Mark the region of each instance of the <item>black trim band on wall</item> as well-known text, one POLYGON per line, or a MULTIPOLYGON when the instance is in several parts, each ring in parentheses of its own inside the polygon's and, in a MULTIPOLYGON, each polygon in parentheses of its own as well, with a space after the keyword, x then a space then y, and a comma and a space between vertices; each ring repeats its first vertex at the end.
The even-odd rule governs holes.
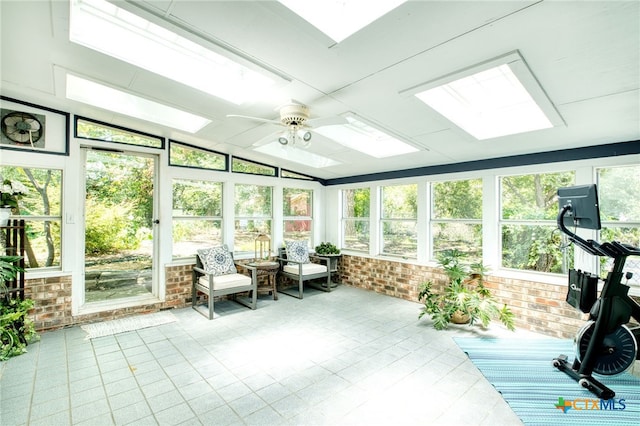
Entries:
POLYGON ((640 140, 631 141, 585 147, 535 153, 465 162, 415 168, 338 178, 324 180, 324 186, 358 183, 382 180, 434 175, 502 168, 551 163, 627 155, 640 154, 640 140))

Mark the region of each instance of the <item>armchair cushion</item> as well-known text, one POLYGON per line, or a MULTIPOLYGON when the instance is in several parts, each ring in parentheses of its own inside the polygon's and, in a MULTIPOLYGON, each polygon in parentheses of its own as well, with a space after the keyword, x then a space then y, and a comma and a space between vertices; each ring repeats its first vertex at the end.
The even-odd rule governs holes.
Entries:
MULTIPOLYGON (((328 268, 324 265, 313 263, 306 263, 302 265, 302 276, 321 273, 326 273, 328 268)), ((283 271, 293 274, 298 275, 299 271, 299 267, 298 264, 290 264, 292 263, 283 266, 283 271)))
POLYGON ((287 259, 294 262, 306 263, 310 262, 309 256, 308 245, 308 240, 290 240, 285 242, 286 251, 287 259))
POLYGON ((197 252, 203 265, 203 269, 208 273, 217 276, 238 273, 234 263, 233 258, 226 245, 222 245, 205 249, 198 249, 197 252))
MULTIPOLYGON (((226 289, 246 286, 250 286, 252 283, 251 277, 241 274, 235 273, 216 276, 214 276, 213 280, 214 290, 222 290, 226 289)), ((198 279, 198 283, 205 288, 209 288, 209 280, 208 276, 204 275, 198 279)))

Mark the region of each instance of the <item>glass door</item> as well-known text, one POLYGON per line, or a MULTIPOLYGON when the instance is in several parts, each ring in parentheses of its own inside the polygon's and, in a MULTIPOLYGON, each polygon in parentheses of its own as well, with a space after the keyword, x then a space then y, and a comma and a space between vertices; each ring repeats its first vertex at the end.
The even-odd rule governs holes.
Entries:
POLYGON ((136 153, 99 150, 86 148, 84 152, 85 166, 85 194, 84 217, 85 234, 84 245, 84 287, 85 303, 102 302, 134 297, 149 296, 155 293, 155 246, 154 242, 155 226, 155 184, 157 157, 136 153))

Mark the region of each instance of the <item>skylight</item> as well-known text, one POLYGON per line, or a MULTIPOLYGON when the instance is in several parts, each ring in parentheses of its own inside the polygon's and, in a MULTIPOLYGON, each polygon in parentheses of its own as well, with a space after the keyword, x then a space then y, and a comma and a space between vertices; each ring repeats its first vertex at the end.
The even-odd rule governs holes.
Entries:
POLYGON ((438 82, 437 86, 415 93, 416 97, 438 112, 468 133, 480 140, 550 128, 562 124, 562 120, 542 89, 538 84, 521 57, 517 54, 511 54, 489 67, 483 66, 467 72, 462 77, 459 72, 453 78, 438 82))
POLYGON ((286 160, 309 166, 316 168, 320 168, 329 167, 341 164, 341 163, 332 159, 301 149, 296 148, 288 145, 283 145, 276 141, 254 148, 254 150, 259 152, 286 160))
POLYGON ((70 40, 79 44, 194 88, 238 105, 248 101, 261 99, 269 94, 270 89, 275 85, 275 80, 227 58, 205 47, 103 0, 72 0, 70 15, 70 40))
POLYGON ((376 158, 385 158, 419 151, 418 149, 392 136, 377 129, 352 115, 346 115, 345 117, 350 124, 341 125, 323 126, 314 131, 329 138, 342 145, 376 158))
POLYGON ((338 43, 342 41, 400 5, 407 0, 281 0, 277 0, 282 4, 307 21, 338 43))
POLYGON ((81 78, 67 73, 66 84, 66 97, 70 99, 122 114, 189 132, 195 133, 212 121, 205 118, 152 101, 81 78))

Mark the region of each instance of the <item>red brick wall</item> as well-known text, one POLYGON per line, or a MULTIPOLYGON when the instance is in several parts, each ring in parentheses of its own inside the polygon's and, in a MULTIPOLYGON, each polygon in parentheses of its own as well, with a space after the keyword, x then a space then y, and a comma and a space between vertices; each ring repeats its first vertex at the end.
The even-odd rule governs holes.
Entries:
MULTIPOLYGON (((37 330, 42 331, 68 326, 115 319, 137 314, 156 312, 161 310, 191 306, 191 300, 192 264, 165 267, 166 293, 165 301, 157 303, 114 310, 107 310, 94 313, 72 316, 71 287, 72 280, 71 276, 31 279, 27 280, 25 287, 25 297, 33 299, 35 303, 32 315, 37 330)), ((261 293, 270 291, 266 276, 259 276, 259 289, 261 293)))
POLYGON ((36 329, 40 330, 52 328, 57 328, 74 324, 71 314, 71 285, 72 283, 71 276, 63 276, 61 277, 56 277, 27 280, 25 284, 25 298, 29 298, 34 300, 33 317, 36 329))
MULTIPOLYGON (((38 331, 80 324, 115 319, 135 314, 153 312, 165 309, 188 307, 191 303, 191 264, 166 267, 166 298, 165 302, 77 316, 71 316, 71 276, 27 280, 25 296, 35 300, 33 316, 38 331)), ((500 302, 506 303, 515 313, 517 327, 557 337, 572 338, 584 321, 584 316, 564 302, 566 286, 488 276, 484 284, 491 289, 500 302)), ((444 282, 446 277, 441 269, 386 260, 347 255, 343 255, 339 267, 340 283, 416 302, 420 285, 424 281, 444 282)), ((259 285, 262 291, 269 291, 266 280, 267 276, 262 276, 259 285)))
POLYGON ((115 319, 137 314, 155 312, 165 309, 178 308, 191 305, 191 278, 192 264, 166 267, 166 297, 164 302, 113 310, 108 310, 89 314, 73 316, 71 304, 71 286, 72 280, 71 276, 31 279, 27 280, 25 284, 25 296, 34 300, 33 318, 37 330, 42 331, 67 326, 115 319))
MULTIPOLYGON (((515 327, 557 337, 572 338, 584 322, 584 316, 565 302, 566 286, 547 284, 531 281, 524 281, 491 276, 485 278, 485 286, 490 289, 499 302, 507 304, 515 314, 515 327)), ((446 282, 446 277, 441 269, 386 260, 368 258, 357 256, 343 255, 339 269, 342 283, 387 295, 417 302, 420 284, 431 279, 435 284, 438 291, 438 284, 446 282)))

